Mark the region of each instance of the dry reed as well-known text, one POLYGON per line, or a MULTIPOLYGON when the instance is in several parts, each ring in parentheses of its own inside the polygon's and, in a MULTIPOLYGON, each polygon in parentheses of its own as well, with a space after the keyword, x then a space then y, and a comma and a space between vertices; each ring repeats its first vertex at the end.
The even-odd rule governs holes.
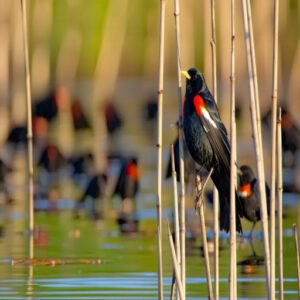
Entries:
POLYGON ((180 14, 179 0, 174 0, 174 8, 175 26, 176 40, 177 62, 177 66, 178 88, 178 117, 179 139, 179 154, 180 176, 180 231, 181 253, 181 273, 183 292, 185 298, 185 279, 186 275, 185 248, 185 235, 186 231, 185 224, 185 194, 184 171, 184 154, 183 145, 182 116, 182 93, 181 70, 181 62, 180 39, 180 22, 179 18, 180 14))
POLYGON ((230 299, 234 300, 237 296, 237 286, 236 261, 236 213, 235 196, 236 168, 235 164, 236 158, 236 135, 235 112, 235 15, 234 11, 235 7, 235 1, 231 0, 231 61, 230 88, 231 92, 230 107, 230 141, 231 145, 230 166, 231 169, 230 174, 230 299))
POLYGON ((271 143, 272 147, 271 154, 271 179, 270 202, 270 289, 271 299, 275 299, 275 188, 276 166, 276 131, 277 109, 277 103, 278 95, 277 97, 278 83, 278 22, 279 2, 278 0, 274 0, 274 20, 273 43, 273 63, 272 86, 272 136, 271 143))
POLYGON ((251 119, 254 142, 254 146, 256 161, 260 198, 261 219, 263 238, 266 279, 267 290, 269 299, 270 299, 270 263, 268 223, 267 216, 266 194, 265 187, 265 180, 263 160, 262 146, 260 128, 260 119, 257 104, 259 103, 257 91, 255 87, 256 78, 255 65, 256 65, 255 58, 255 50, 253 40, 251 43, 252 29, 250 6, 248 0, 242 0, 244 27, 246 53, 250 94, 250 103, 251 119))
POLYGON ((160 25, 159 48, 159 71, 158 94, 158 121, 157 152, 157 241, 158 269, 158 299, 163 300, 163 278, 162 255, 162 130, 163 108, 163 96, 164 80, 163 82, 164 74, 164 54, 165 32, 165 0, 160 0, 160 25))
POLYGON ((31 83, 29 57, 28 35, 27 28, 27 11, 26 0, 21 0, 23 32, 23 39, 25 62, 26 84, 26 91, 27 113, 27 131, 28 163, 28 189, 29 211, 29 246, 29 258, 32 259, 34 255, 33 235, 34 225, 34 219, 33 186, 33 151, 33 145, 32 122, 32 114, 31 83))
POLYGON ((207 242, 207 238, 205 220, 204 207, 203 194, 205 187, 205 186, 209 179, 213 171, 213 169, 212 169, 209 174, 205 182, 202 187, 201 177, 200 175, 197 171, 195 180, 196 182, 196 187, 197 207, 199 211, 200 219, 200 226, 203 244, 203 248, 205 264, 206 276, 208 292, 208 299, 213 299, 213 290, 212 288, 211 277, 209 259, 208 247, 207 242))
MULTIPOLYGON (((213 192, 213 208, 214 230, 214 288, 215 286, 214 293, 215 299, 218 300, 219 298, 219 200, 218 191, 216 187, 214 187, 213 192)), ((211 0, 211 39, 210 46, 211 44, 212 64, 212 74, 213 90, 213 94, 216 104, 218 99, 217 90, 217 70, 216 47, 216 41, 215 8, 215 1, 211 0)))
POLYGON ((279 108, 277 127, 277 196, 278 200, 277 209, 278 234, 278 255, 279 289, 279 299, 282 300, 284 299, 284 294, 283 273, 283 238, 282 225, 283 227, 282 220, 282 195, 283 191, 282 182, 282 145, 281 112, 281 108, 279 108))

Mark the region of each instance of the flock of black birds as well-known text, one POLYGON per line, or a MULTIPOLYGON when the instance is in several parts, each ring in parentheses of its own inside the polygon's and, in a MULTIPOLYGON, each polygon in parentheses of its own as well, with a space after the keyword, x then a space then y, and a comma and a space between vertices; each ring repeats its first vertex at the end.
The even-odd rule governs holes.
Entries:
MULTIPOLYGON (((49 127, 53 121, 57 119, 59 111, 70 105, 70 109, 72 117, 72 123, 75 133, 84 130, 91 130, 91 126, 88 118, 79 100, 75 98, 68 104, 64 98, 65 94, 64 88, 53 89, 45 98, 34 102, 32 110, 35 180, 34 197, 36 202, 41 199, 59 200, 57 199, 51 199, 50 192, 57 187, 62 176, 67 176, 81 192, 76 202, 74 210, 74 216, 79 217, 82 209, 86 210, 90 218, 94 220, 100 219, 102 216, 97 202, 105 197, 112 197, 116 196, 120 198, 121 203, 128 198, 134 201, 139 189, 138 157, 120 153, 116 154, 107 154, 107 169, 102 173, 98 173, 94 167, 95 163, 94 156, 91 152, 75 153, 69 157, 65 156, 56 144, 49 140, 49 127), (108 178, 109 169, 113 163, 118 166, 117 171, 108 178), (106 187, 110 182, 116 182, 109 192, 106 187)), ((19 151, 25 150, 27 145, 27 124, 17 124, 11 127, 6 140, 9 151, 12 157, 19 151)), ((107 101, 103 110, 108 134, 112 135, 122 127, 123 123, 122 117, 112 101, 107 101)), ((7 203, 11 202, 11 198, 6 187, 5 179, 7 174, 13 170, 3 158, 0 162, 0 189, 6 195, 7 203)), ((127 225, 126 220, 127 215, 120 211, 120 229, 127 225)), ((55 203, 47 207, 55 209, 55 203)), ((55 194, 59 197, 58 193, 55 194)))
MULTIPOLYGON (((58 184, 60 171, 67 168, 67 173, 76 185, 82 192, 77 200, 74 211, 74 216, 79 216, 81 210, 89 200, 91 204, 87 214, 93 219, 98 219, 102 217, 96 200, 108 197, 118 196, 122 200, 129 198, 134 200, 139 190, 139 184, 138 157, 119 154, 107 154, 108 168, 118 166, 117 173, 112 176, 110 169, 103 173, 97 173, 94 169, 94 158, 92 153, 77 153, 69 157, 64 157, 58 146, 49 141, 48 134, 48 127, 57 117, 60 110, 67 106, 63 96, 65 91, 60 88, 52 90, 45 98, 35 102, 32 109, 33 131, 33 138, 36 166, 43 174, 47 174, 45 178, 46 185, 53 184, 58 184)), ((189 182, 194 176, 196 168, 204 169, 208 172, 212 169, 212 180, 219 192, 220 200, 220 229, 229 232, 230 198, 230 145, 226 129, 220 117, 217 105, 207 86, 203 75, 196 68, 181 72, 186 76, 186 91, 183 112, 184 151, 185 167, 185 181, 189 182)), ((243 217, 253 223, 251 234, 255 225, 260 219, 259 197, 257 180, 253 171, 249 166, 243 166, 238 169, 239 178, 236 194, 236 221, 237 231, 242 233, 242 226, 239 218, 243 217)), ((292 119, 287 109, 284 108, 282 118, 283 140, 283 157, 289 157, 283 160, 286 167, 295 167, 300 147, 300 130, 292 119)), ((8 133, 7 143, 12 153, 25 148, 27 141, 27 129, 26 124, 15 124, 8 133)), ((80 101, 75 98, 71 100, 70 106, 74 131, 90 130, 91 126, 80 101)), ((106 122, 108 135, 112 135, 122 127, 124 120, 111 100, 105 106, 103 112, 106 122)), ((0 188, 10 203, 11 199, 5 183, 6 173, 14 171, 4 160, 0 160, 0 188)), ((155 100, 151 99, 146 103, 143 118, 151 121, 157 119, 157 104, 155 100)), ((178 182, 180 178, 179 165, 179 142, 178 135, 174 143, 175 165, 178 182)), ((50 196, 36 186, 35 193, 36 198, 50 196)), ((261 119, 266 127, 270 123, 270 113, 261 119)), ((123 213, 118 220, 120 225, 126 225, 126 217, 123 213)), ((171 177, 171 163, 169 162, 166 172, 166 178, 171 177)), ((269 189, 266 183, 267 200, 269 208, 269 189)), ((135 225, 139 222, 134 220, 135 225)))

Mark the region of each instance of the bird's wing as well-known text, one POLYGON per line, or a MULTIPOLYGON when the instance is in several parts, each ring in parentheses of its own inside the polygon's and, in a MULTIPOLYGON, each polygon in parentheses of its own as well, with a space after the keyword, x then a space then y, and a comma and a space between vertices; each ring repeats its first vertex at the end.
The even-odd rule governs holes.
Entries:
POLYGON ((222 165, 229 171, 230 169, 230 146, 229 141, 227 136, 227 132, 223 123, 221 122, 217 108, 217 107, 211 95, 211 100, 206 95, 197 94, 194 99, 194 104, 195 108, 198 113, 201 122, 203 127, 206 132, 207 136, 215 155, 222 165), (203 106, 200 108, 196 106, 202 106, 204 101, 203 99, 205 96, 205 109, 203 106))

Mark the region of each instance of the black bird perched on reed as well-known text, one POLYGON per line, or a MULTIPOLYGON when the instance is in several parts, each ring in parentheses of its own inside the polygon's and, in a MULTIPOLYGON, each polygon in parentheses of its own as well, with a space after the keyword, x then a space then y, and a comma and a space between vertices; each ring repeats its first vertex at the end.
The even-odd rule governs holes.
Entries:
MULTIPOLYGON (((206 84, 203 74, 196 68, 192 68, 187 71, 182 71, 182 74, 187 78, 186 83, 186 91, 183 112, 183 126, 186 143, 192 157, 200 166, 205 168, 208 172, 213 168, 212 179, 219 192, 220 200, 220 229, 228 232, 230 228, 230 144, 227 135, 226 129, 220 118, 217 106, 206 84)), ((236 230, 242 234, 242 226, 239 218, 243 216, 243 208, 239 200, 238 196, 236 196, 236 230)))
MULTIPOLYGON (((244 217, 249 221, 253 223, 250 233, 250 238, 252 238, 252 234, 255 226, 257 222, 261 220, 260 212, 259 191, 258 182, 251 167, 246 165, 242 165, 239 171, 239 189, 238 194, 244 209, 244 217)), ((268 216, 270 212, 270 190, 267 184, 266 185, 267 207, 268 216)))

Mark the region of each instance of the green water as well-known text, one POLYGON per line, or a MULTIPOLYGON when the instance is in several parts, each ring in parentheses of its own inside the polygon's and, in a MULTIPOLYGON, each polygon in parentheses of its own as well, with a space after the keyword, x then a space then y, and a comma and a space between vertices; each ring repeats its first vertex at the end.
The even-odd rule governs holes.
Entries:
MULTIPOLYGON (((142 219, 141 224, 141 233, 132 235, 121 235, 115 222, 111 219, 96 225, 87 219, 74 219, 69 211, 62 211, 54 213, 39 212, 35 215, 36 227, 41 232, 40 237, 35 240, 35 258, 74 259, 73 264, 61 264, 53 266, 37 265, 12 264, 12 258, 27 258, 27 236, 21 228, 24 223, 22 216, 8 215, 4 235, 0 240, 0 253, 1 257, 0 272, 0 298, 7 299, 142 299, 155 299, 157 295, 157 276, 155 222, 151 219, 142 219), (102 264, 94 264, 82 263, 83 259, 97 259, 101 259, 102 264)), ((206 298, 207 292, 204 266, 204 262, 199 249, 201 242, 199 235, 194 242, 187 242, 187 299, 193 299, 206 298)), ((295 216, 284 219, 285 232, 284 247, 285 299, 297 299, 296 262, 294 246, 292 236, 291 225, 295 216)), ((251 299, 266 298, 264 271, 264 266, 256 266, 250 274, 243 274, 242 266, 238 266, 238 298, 243 299, 251 299)), ((220 253, 220 296, 226 298, 228 294, 228 263, 229 259, 228 242, 225 238, 221 242, 222 249, 220 253)), ((163 233, 164 284, 165 298, 169 297, 172 272, 169 247, 167 242, 165 227, 163 233)), ((245 240, 239 242, 237 252, 238 262, 253 254, 250 244, 245 240)), ((255 238, 253 245, 258 256, 263 254, 262 243, 259 238, 255 238)), ((255 237, 259 237, 259 232, 255 231, 255 237)), ((244 227, 248 228, 250 224, 244 223, 244 227)))

